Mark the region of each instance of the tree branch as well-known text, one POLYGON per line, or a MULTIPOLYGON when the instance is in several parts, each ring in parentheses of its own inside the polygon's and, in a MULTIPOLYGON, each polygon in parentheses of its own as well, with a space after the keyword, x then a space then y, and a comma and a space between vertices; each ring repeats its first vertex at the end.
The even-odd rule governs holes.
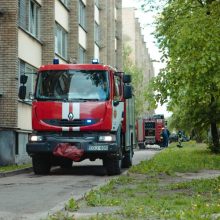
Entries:
POLYGON ((204 2, 203 4, 202 0, 197 0, 202 6, 203 8, 204 6, 204 2))

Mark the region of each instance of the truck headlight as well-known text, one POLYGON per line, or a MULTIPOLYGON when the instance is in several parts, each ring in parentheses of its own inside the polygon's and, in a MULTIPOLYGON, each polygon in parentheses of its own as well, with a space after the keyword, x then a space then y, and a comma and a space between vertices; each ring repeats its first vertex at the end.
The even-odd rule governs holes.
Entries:
POLYGON ((115 135, 104 135, 106 136, 102 135, 104 136, 99 136, 99 141, 102 142, 111 142, 116 140, 116 139, 115 135))
POLYGON ((43 136, 31 135, 30 138, 31 143, 32 142, 43 141, 43 136))

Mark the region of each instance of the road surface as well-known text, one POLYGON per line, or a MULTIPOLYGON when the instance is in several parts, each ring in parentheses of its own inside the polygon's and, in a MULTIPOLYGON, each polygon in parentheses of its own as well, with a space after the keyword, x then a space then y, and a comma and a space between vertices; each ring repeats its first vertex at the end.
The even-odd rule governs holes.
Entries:
MULTIPOLYGON (((47 217, 48 213, 51 214, 56 211, 61 210, 70 198, 79 199, 87 192, 93 188, 104 184, 116 176, 107 176, 105 170, 102 166, 102 161, 98 160, 93 162, 86 160, 85 161, 73 164, 73 168, 69 170, 63 170, 59 168, 53 170, 49 176, 34 175, 33 173, 25 173, 8 177, 4 177, 0 178, 0 220, 39 220, 47 217)), ((149 159, 156 153, 160 151, 156 150, 151 150, 135 150, 133 160, 133 164, 138 164, 140 161, 149 159)), ((124 173, 127 170, 123 170, 124 173)))

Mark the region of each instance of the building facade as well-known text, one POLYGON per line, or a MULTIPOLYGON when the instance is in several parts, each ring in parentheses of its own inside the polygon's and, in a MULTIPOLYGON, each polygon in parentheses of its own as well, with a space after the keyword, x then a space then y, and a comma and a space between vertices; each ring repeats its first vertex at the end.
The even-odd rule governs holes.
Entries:
MULTIPOLYGON (((135 14, 135 8, 131 7, 124 7, 126 8, 122 8, 122 27, 123 43, 131 48, 131 51, 130 58, 133 62, 133 64, 143 71, 143 85, 147 85, 149 81, 154 75, 154 69, 148 49, 142 31, 141 25, 138 19, 135 14)), ((145 110, 147 111, 143 112, 143 116, 153 115, 152 111, 145 110)), ((144 109, 147 109, 148 103, 146 103, 146 108, 144 109)))
POLYGON ((24 163, 30 160, 26 153, 26 144, 28 140, 28 134, 32 132, 31 119, 31 107, 32 103, 30 98, 34 91, 34 87, 37 69, 42 65, 52 63, 54 58, 59 58, 60 63, 90 63, 93 58, 99 59, 100 63, 111 65, 121 71, 122 69, 122 5, 121 0, 19 0, 1 0, 0 9, 0 165, 24 163), (18 95, 18 91, 20 83, 20 76, 25 73, 28 77, 27 88, 27 96, 25 101, 19 100, 18 95))
POLYGON ((153 63, 151 62, 151 58, 143 35, 141 25, 138 19, 135 14, 135 8, 131 7, 127 7, 129 8, 123 8, 122 11, 122 19, 123 17, 122 24, 122 28, 123 42, 129 46, 132 50, 130 57, 133 61, 136 66, 144 70, 144 78, 146 82, 149 81, 150 78, 154 76, 154 72, 153 63))

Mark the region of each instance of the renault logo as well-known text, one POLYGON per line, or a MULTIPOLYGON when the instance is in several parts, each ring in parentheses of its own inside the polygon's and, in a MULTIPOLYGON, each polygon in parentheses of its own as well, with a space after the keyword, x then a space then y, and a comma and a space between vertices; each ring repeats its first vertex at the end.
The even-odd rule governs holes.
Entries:
POLYGON ((73 120, 74 118, 74 116, 72 112, 71 111, 68 115, 69 120, 73 120))

